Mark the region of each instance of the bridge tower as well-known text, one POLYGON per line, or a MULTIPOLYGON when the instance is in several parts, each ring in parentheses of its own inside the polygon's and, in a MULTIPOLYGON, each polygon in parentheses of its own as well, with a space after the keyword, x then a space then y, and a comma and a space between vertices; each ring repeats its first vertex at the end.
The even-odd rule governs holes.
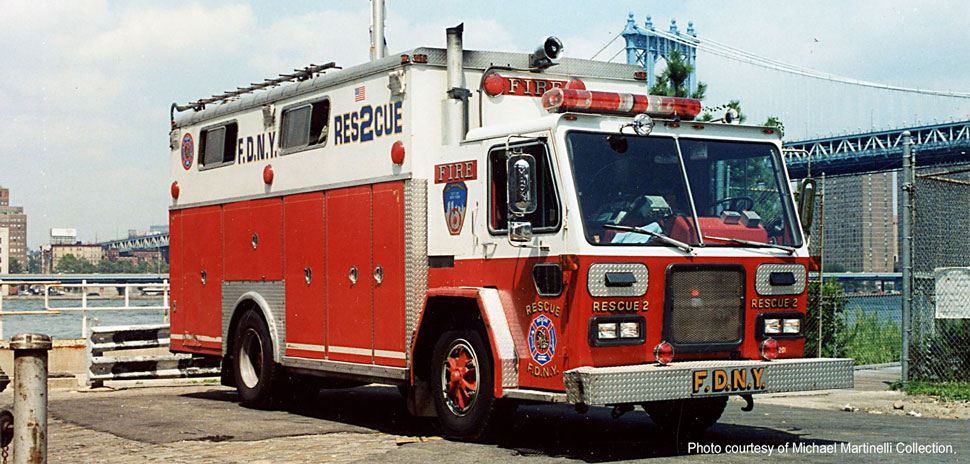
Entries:
POLYGON ((621 34, 626 41, 627 64, 640 64, 647 73, 648 84, 651 88, 655 82, 655 65, 660 58, 668 59, 672 51, 679 50, 688 64, 692 65, 694 70, 687 79, 686 86, 691 94, 697 89, 696 66, 696 45, 698 41, 692 22, 688 23, 686 34, 682 34, 679 30, 675 19, 671 19, 671 24, 667 33, 658 33, 653 25, 651 17, 647 15, 644 28, 637 26, 634 19, 634 13, 630 12, 626 25, 621 34))

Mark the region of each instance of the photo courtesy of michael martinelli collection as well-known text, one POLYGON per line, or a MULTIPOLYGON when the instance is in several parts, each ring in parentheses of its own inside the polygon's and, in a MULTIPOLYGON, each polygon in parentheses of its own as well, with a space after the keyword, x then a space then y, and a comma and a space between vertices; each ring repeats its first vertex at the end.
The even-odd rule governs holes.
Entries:
POLYGON ((918 455, 940 455, 955 454, 953 446, 947 443, 933 442, 929 443, 894 441, 889 441, 877 443, 864 442, 860 443, 844 442, 833 442, 823 443, 804 441, 788 442, 777 444, 761 444, 757 443, 737 444, 726 444, 695 442, 687 442, 687 454, 750 454, 774 457, 789 455, 830 455, 834 454, 855 455, 893 455, 914 457, 918 455))

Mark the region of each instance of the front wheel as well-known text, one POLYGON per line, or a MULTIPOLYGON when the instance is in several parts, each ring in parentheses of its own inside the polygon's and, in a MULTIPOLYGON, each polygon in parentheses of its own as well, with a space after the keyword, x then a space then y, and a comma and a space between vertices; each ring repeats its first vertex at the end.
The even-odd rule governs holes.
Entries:
POLYGON ((701 398, 663 401, 644 403, 643 407, 655 424, 664 431, 692 435, 705 431, 716 423, 726 407, 728 396, 719 397, 701 398))
POLYGON ((272 343, 268 328, 262 318, 257 312, 250 310, 245 313, 240 321, 234 337, 233 349, 234 373, 237 390, 244 405, 256 408, 264 409, 272 406, 272 394, 273 384, 276 376, 277 366, 273 358, 272 343))
POLYGON ((494 371, 490 353, 478 332, 469 330, 447 331, 437 340, 432 357, 431 386, 434 403, 442 432, 446 435, 468 440, 482 440, 491 426, 499 421, 501 403, 494 396, 494 371))

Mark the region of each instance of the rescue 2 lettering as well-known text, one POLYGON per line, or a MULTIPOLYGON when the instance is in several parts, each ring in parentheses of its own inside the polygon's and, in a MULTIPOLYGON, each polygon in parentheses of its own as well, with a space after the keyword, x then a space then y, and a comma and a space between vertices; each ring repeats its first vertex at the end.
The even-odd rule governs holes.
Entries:
POLYGON ((752 298, 750 308, 755 309, 796 309, 798 303, 797 298, 752 298))
POLYGON ((596 301, 592 302, 592 312, 622 312, 627 311, 632 312, 641 311, 646 312, 648 309, 648 300, 636 301, 607 300, 609 301, 596 301))
POLYGON ((366 105, 362 107, 358 111, 341 114, 334 116, 334 138, 336 146, 356 142, 367 142, 383 136, 402 133, 403 129, 402 112, 402 102, 399 101, 376 106, 366 105))

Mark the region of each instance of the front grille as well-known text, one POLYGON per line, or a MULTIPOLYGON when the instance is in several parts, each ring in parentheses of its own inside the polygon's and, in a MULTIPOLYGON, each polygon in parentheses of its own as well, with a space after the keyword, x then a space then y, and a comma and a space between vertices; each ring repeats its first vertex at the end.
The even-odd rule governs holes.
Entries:
POLYGON ((740 343, 743 333, 744 271, 742 267, 733 265, 703 266, 699 265, 673 266, 668 270, 664 325, 666 339, 676 347, 687 345, 695 345, 688 351, 713 350, 731 348, 740 343))

